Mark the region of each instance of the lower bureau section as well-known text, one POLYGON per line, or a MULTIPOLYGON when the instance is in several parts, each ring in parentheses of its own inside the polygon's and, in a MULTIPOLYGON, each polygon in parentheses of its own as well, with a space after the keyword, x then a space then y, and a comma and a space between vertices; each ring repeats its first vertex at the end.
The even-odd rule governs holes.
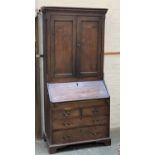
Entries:
POLYGON ((97 126, 93 127, 79 128, 78 128, 66 130, 61 131, 57 131, 53 132, 53 144, 61 144, 73 142, 78 141, 91 140, 100 138, 104 138, 109 137, 109 128, 106 126, 97 126))

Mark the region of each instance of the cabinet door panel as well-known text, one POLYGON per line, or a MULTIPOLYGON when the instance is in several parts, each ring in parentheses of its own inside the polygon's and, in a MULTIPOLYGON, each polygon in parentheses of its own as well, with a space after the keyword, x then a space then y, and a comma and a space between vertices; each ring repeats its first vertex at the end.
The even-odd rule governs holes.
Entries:
POLYGON ((78 64, 79 62, 78 68, 79 76, 96 76, 96 77, 100 76, 101 56, 101 36, 102 38, 101 25, 100 18, 98 17, 79 17, 78 20, 78 40, 77 44, 78 50, 77 49, 78 55, 78 64))
POLYGON ((76 37, 75 22, 74 17, 70 16, 53 16, 51 19, 52 23, 51 27, 52 35, 51 43, 52 47, 51 56, 51 64, 52 76, 55 78, 73 77, 75 72, 75 49, 76 37))

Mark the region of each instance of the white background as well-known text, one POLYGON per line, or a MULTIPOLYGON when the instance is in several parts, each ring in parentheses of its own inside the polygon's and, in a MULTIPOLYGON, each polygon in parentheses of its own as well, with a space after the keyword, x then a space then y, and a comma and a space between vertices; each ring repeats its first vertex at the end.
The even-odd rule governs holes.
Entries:
MULTIPOLYGON (((34 54, 35 48, 34 44, 35 38, 34 22, 35 12, 35 2, 30 0, 28 1, 15 0, 13 1, 5 1, 1 2, 0 15, 0 72, 0 130, 0 154, 3 155, 13 154, 20 155, 31 155, 35 154, 35 101, 35 61, 34 54)), ((121 3, 121 155, 151 155, 155 154, 154 144, 155 134, 155 64, 155 12, 153 0, 123 0, 121 3)))

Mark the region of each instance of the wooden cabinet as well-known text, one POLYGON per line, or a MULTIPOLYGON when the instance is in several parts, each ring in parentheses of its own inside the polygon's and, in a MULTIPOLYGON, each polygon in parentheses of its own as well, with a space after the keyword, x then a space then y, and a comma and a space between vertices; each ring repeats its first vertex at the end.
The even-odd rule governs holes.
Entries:
POLYGON ((105 15, 108 9, 69 8, 44 7, 41 9, 43 16, 43 37, 44 59, 44 103, 45 125, 45 129, 44 133, 49 147, 49 153, 53 153, 60 147, 61 147, 73 144, 93 142, 102 142, 109 146, 111 141, 109 136, 110 124, 110 98, 103 78, 104 68, 103 64, 104 58, 104 29, 105 15))
POLYGON ((57 9, 43 8, 44 16, 44 42, 46 47, 44 49, 45 53, 47 53, 48 57, 45 57, 47 67, 48 81, 57 82, 67 82, 87 79, 92 80, 103 79, 103 52, 104 34, 103 36, 104 30, 104 21, 106 9, 91 12, 91 10, 83 11, 85 9, 78 9, 79 11, 72 9, 64 9, 65 14, 62 10, 57 9))

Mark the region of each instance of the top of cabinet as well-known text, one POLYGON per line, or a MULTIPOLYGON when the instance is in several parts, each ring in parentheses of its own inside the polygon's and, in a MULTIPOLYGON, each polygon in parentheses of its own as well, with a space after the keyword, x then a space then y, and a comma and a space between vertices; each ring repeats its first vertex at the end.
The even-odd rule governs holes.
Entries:
POLYGON ((107 14, 105 13, 109 10, 105 8, 84 8, 70 7, 42 7, 40 10, 44 13, 53 11, 51 12, 76 12, 74 13, 79 12, 88 13, 92 13, 107 14))
POLYGON ((109 98, 109 94, 105 85, 104 81, 100 80, 98 81, 92 81, 78 82, 60 83, 53 83, 55 84, 49 83, 47 84, 49 97, 50 98, 50 102, 54 103, 59 102, 72 101, 81 100, 98 99, 109 98))

